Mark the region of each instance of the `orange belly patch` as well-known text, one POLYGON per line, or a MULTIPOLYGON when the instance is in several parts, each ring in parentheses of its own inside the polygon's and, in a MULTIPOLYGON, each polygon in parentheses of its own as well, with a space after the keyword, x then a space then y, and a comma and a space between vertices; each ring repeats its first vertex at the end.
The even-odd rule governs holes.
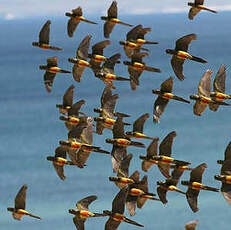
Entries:
POLYGON ((117 144, 121 146, 128 146, 131 142, 129 140, 125 139, 120 138, 122 139, 117 139, 117 144))
POLYGON ((135 196, 139 196, 143 194, 144 192, 142 190, 134 188, 133 187, 130 191, 130 195, 135 196))
POLYGON ((117 213, 115 213, 113 217, 113 220, 117 221, 121 221, 120 222, 124 220, 124 215, 117 213))
POLYGON ((193 182, 192 185, 192 189, 197 190, 201 190, 201 189, 203 185, 202 184, 197 182, 193 182))
POLYGON ((134 68, 139 70, 143 70, 144 68, 144 64, 136 62, 134 62, 133 65, 134 68))
POLYGON ((60 68, 58 67, 50 67, 48 71, 51 73, 56 73, 60 71, 60 68))
POLYGON ((80 67, 84 67, 89 66, 89 63, 87 61, 83 60, 79 60, 78 63, 79 68, 80 67))
POLYGON ((231 184, 231 176, 226 176, 225 180, 226 178, 226 184, 231 184))
POLYGON ((100 55, 95 55, 94 58, 95 61, 98 62, 102 62, 106 60, 106 58, 104 56, 100 55))
POLYGON ((169 99, 173 98, 174 95, 170 93, 164 93, 162 97, 165 99, 169 100, 169 99))

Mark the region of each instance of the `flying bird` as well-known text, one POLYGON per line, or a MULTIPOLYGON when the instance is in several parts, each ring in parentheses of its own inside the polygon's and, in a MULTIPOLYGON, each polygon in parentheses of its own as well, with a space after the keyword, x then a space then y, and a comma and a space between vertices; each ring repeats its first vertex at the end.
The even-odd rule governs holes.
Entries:
POLYGON ((115 24, 119 24, 127 26, 132 27, 133 25, 128 24, 119 20, 118 17, 117 1, 113 1, 107 12, 107 16, 102 16, 101 19, 102 20, 106 21, 104 25, 104 36, 105 38, 109 38, 112 31, 115 25, 115 24))
POLYGON ((186 59, 191 60, 202 63, 207 63, 207 61, 203 59, 192 55, 188 53, 188 48, 192 40, 196 40, 197 38, 196 34, 191 34, 184 36, 177 40, 176 42, 175 49, 167 49, 166 52, 168 54, 173 55, 171 60, 171 64, 174 72, 178 79, 182 81, 186 78, 185 77, 183 73, 183 66, 184 62, 186 59))
POLYGON ((160 117, 163 113, 168 103, 171 99, 186 103, 190 103, 191 102, 181 97, 172 94, 173 88, 173 78, 171 77, 161 83, 160 91, 159 89, 152 90, 153 95, 154 94, 157 94, 158 96, 154 103, 153 114, 153 122, 158 123, 160 122, 160 117))
POLYGON ((86 67, 91 67, 88 61, 87 62, 88 56, 88 52, 90 44, 90 40, 92 36, 91 35, 87 35, 81 42, 76 52, 76 58, 69 58, 68 61, 74 64, 72 71, 73 77, 75 81, 80 82, 82 75, 86 67))
POLYGON ((58 51, 63 49, 61 48, 60 48, 49 45, 50 30, 50 26, 51 22, 49 19, 43 26, 41 30, 40 29, 39 38, 39 42, 32 42, 32 45, 39 48, 46 50, 48 49, 52 50, 56 50, 58 51))
POLYGON ((202 10, 205 10, 213 13, 217 13, 217 11, 210 9, 207 7, 202 4, 204 4, 204 0, 194 0, 194 2, 188 2, 188 6, 192 6, 191 7, 189 11, 188 18, 191 20, 193 20, 196 15, 202 10))
POLYGON ((15 204, 14 208, 10 207, 7 208, 8 211, 12 212, 12 215, 15 220, 19 220, 19 222, 24 215, 29 216, 38 219, 42 220, 41 219, 41 217, 34 215, 25 210, 26 208, 26 192, 28 187, 25 183, 20 189, 15 198, 15 204))
POLYGON ((103 214, 91 212, 88 210, 88 206, 94 201, 97 199, 97 196, 89 196, 87 197, 82 199, 78 201, 76 205, 77 209, 78 210, 73 209, 69 209, 69 213, 75 215, 73 219, 73 223, 75 224, 77 230, 84 230, 84 224, 87 219, 93 217, 102 217, 107 215, 103 214))
POLYGON ((59 69, 57 62, 58 62, 58 58, 59 57, 55 56, 47 59, 47 65, 41 65, 40 64, 39 69, 44 70, 46 71, 44 75, 44 82, 47 92, 50 93, 52 88, 53 84, 56 74, 57 73, 71 73, 70 71, 64 70, 60 68, 59 69))
POLYGON ((88 20, 82 16, 83 14, 82 9, 83 8, 79 7, 75 9, 72 9, 72 13, 67 12, 65 15, 71 18, 68 21, 67 29, 68 35, 69 37, 73 37, 74 32, 75 32, 78 25, 81 21, 92 24, 99 24, 92 21, 88 20))

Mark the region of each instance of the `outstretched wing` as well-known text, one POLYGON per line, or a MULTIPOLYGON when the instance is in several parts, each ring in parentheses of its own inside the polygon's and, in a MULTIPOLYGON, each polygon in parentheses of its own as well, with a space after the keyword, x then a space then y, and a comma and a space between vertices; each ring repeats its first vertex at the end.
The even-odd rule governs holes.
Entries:
POLYGON ((189 44, 193 41, 191 40, 196 40, 197 38, 196 34, 191 34, 184 36, 177 40, 176 43, 175 50, 178 51, 183 51, 187 52, 188 50, 188 48, 189 44))
POLYGON ((20 189, 15 198, 15 209, 21 209, 25 210, 26 206, 26 194, 27 188, 28 188, 26 184, 24 184, 20 189))
POLYGON ((40 29, 39 38, 39 43, 44 44, 49 44, 49 40, 50 28, 51 21, 49 19, 43 26, 41 30, 40 29))
POLYGON ((76 205, 79 211, 80 210, 88 210, 88 207, 91 203, 97 199, 97 196, 96 196, 92 195, 94 196, 89 196, 78 201, 76 205))

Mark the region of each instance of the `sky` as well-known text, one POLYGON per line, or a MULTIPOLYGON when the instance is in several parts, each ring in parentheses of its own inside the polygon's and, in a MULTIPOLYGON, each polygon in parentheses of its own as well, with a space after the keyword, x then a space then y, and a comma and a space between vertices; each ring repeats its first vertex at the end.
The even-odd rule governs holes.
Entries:
MULTIPOLYGON (((36 17, 48 15, 53 16, 63 16, 65 11, 69 11, 74 8, 81 6, 85 15, 100 14, 105 14, 112 1, 113 0, 38 0, 0 0, 0 19, 12 20, 15 19, 36 17)), ((144 0, 146 1, 138 0, 117 0, 119 10, 119 14, 141 14, 164 13, 175 13, 188 11, 189 7, 187 5, 188 0, 144 0)), ((219 11, 227 10, 231 10, 231 0, 205 0, 204 5, 219 11)))

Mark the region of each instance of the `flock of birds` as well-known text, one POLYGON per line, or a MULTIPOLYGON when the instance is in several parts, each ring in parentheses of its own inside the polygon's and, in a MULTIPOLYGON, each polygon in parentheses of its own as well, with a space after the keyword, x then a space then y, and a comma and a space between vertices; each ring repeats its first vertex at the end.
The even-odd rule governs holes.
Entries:
MULTIPOLYGON (((104 25, 104 38, 109 38, 116 23, 133 28, 127 33, 126 40, 118 42, 124 47, 125 54, 131 60, 122 62, 128 66, 129 78, 118 76, 114 73, 115 64, 119 63, 121 54, 117 53, 108 58, 103 55, 103 50, 110 44, 110 40, 101 41, 92 46, 92 54, 88 53, 91 35, 87 35, 80 44, 74 57, 67 60, 74 64, 72 71, 74 80, 80 83, 85 67, 91 68, 95 76, 106 84, 101 97, 101 107, 93 110, 100 115, 93 118, 80 111, 86 101, 80 100, 73 104, 73 98, 75 86, 71 85, 66 91, 63 97, 63 103, 56 105, 62 115, 59 120, 63 120, 68 131, 68 140, 59 140, 59 145, 55 150, 55 156, 48 156, 47 160, 52 162, 57 174, 61 180, 65 180, 64 169, 65 164, 84 168, 91 152, 106 154, 111 154, 113 171, 117 176, 108 177, 120 190, 113 200, 111 211, 105 210, 101 213, 95 213, 88 210, 88 206, 98 198, 94 195, 83 198, 76 203, 77 209, 70 209, 69 213, 74 215, 73 222, 78 230, 84 230, 84 222, 91 217, 109 217, 105 225, 105 230, 116 230, 122 221, 140 227, 144 226, 124 216, 125 206, 132 217, 136 214, 136 207, 141 209, 148 199, 167 204, 167 191, 174 191, 186 195, 189 206, 193 212, 198 212, 198 197, 201 190, 219 192, 219 189, 208 186, 202 183, 202 176, 207 166, 205 162, 194 168, 188 167, 191 163, 171 157, 173 140, 177 135, 175 131, 171 132, 163 139, 158 148, 159 138, 148 137, 144 132, 144 125, 149 116, 147 112, 134 121, 132 131, 125 132, 124 127, 131 125, 123 120, 130 115, 115 111, 116 102, 119 94, 113 94, 112 90, 116 88, 112 82, 117 81, 129 81, 132 90, 136 90, 141 74, 145 71, 161 73, 160 69, 146 65, 141 59, 149 55, 143 44, 158 44, 158 42, 148 41, 144 39, 145 34, 151 31, 151 28, 145 28, 141 25, 134 26, 121 21, 117 16, 117 2, 113 1, 108 11, 108 15, 100 18, 106 21, 104 25), (146 174, 140 181, 140 174, 137 170, 129 176, 129 166, 133 154, 127 154, 127 147, 132 146, 146 148, 142 142, 135 141, 131 139, 146 139, 151 140, 146 156, 140 156, 143 171, 147 173, 152 165, 157 165, 166 180, 157 182, 158 199, 155 194, 148 192, 148 179, 146 174), (102 135, 105 128, 112 130, 113 138, 107 138, 105 142, 113 145, 111 153, 93 145, 93 132, 102 135), (184 170, 191 171, 189 180, 180 183, 187 187, 187 192, 183 191, 177 187, 184 170), (70 159, 67 159, 67 153, 70 159)), ((230 106, 223 100, 231 99, 230 95, 225 94, 226 67, 222 64, 213 82, 213 89, 211 93, 211 82, 212 70, 207 70, 200 80, 198 88, 198 95, 191 95, 190 99, 196 100, 194 107, 194 114, 200 116, 207 106, 213 111, 217 111, 219 105, 230 106)), ((192 40, 196 40, 196 34, 190 34, 177 39, 175 49, 167 49, 166 53, 172 55, 171 64, 176 77, 180 80, 184 80, 183 67, 184 63, 187 59, 202 63, 208 63, 204 59, 188 54, 188 48, 192 40)), ((154 103, 153 122, 158 122, 170 99, 188 103, 191 102, 173 94, 173 76, 161 83, 160 89, 153 90, 153 94, 159 95, 154 103)), ((220 174, 213 178, 222 182, 221 191, 226 201, 231 205, 231 141, 225 150, 225 159, 217 162, 222 165, 220 174)), ((44 83, 47 91, 51 92, 56 73, 72 73, 58 67, 58 57, 47 58, 47 65, 42 65, 38 68, 46 71, 44 75, 44 83)), ((19 220, 25 215, 40 219, 42 218, 26 211, 26 197, 27 185, 23 185, 16 196, 14 208, 10 207, 6 210, 11 211, 14 219, 19 220)), ((83 17, 83 10, 79 7, 66 14, 69 18, 67 29, 68 37, 73 37, 77 27, 81 21, 93 24, 98 24, 83 17)), ((43 26, 39 34, 39 42, 33 42, 32 45, 40 48, 58 51, 63 49, 49 45, 50 21, 48 20, 43 26)), ((217 12, 203 6, 204 0, 197 0, 187 5, 191 6, 188 19, 192 20, 202 9, 215 13, 217 12)), ((198 220, 186 224, 184 229, 191 230, 196 228, 198 220)))

